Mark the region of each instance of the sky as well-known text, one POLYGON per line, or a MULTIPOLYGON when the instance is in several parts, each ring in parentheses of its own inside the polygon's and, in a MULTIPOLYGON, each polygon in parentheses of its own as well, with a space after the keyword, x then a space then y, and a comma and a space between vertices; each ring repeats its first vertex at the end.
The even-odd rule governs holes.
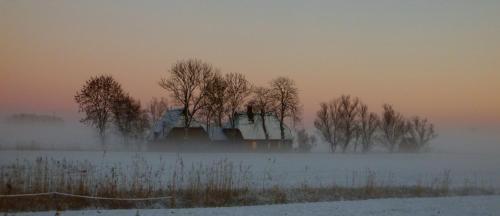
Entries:
POLYGON ((168 93, 157 85, 160 79, 167 76, 168 69, 177 60, 195 57, 211 63, 222 71, 243 73, 256 86, 266 85, 270 80, 279 76, 286 76, 296 80, 303 106, 303 120, 305 127, 311 127, 320 102, 330 100, 343 94, 360 97, 373 111, 380 112, 382 104, 389 103, 407 116, 418 115, 427 117, 442 127, 460 125, 465 127, 500 126, 500 0, 411 0, 279 1, 216 1, 132 1, 88 0, 82 1, 32 0, 0 0, 0 116, 23 112, 60 115, 66 118, 77 119, 80 115, 73 98, 78 89, 93 75, 112 74, 131 95, 146 103, 153 97, 168 97, 168 93))

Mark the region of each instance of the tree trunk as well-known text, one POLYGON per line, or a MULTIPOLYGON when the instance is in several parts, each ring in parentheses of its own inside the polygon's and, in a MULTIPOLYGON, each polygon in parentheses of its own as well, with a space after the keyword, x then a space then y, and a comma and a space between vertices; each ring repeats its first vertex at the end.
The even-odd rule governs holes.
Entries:
POLYGON ((269 139, 269 135, 266 127, 265 121, 265 112, 263 111, 261 111, 261 116, 260 114, 262 122, 262 127, 265 135, 265 139, 267 143, 269 139), (264 114, 262 114, 263 112, 264 114))
POLYGON ((330 147, 331 145, 331 152, 334 153, 335 153, 336 149, 336 144, 333 142, 332 141, 330 147))
POLYGON ((281 117, 280 122, 280 126, 281 140, 281 144, 284 144, 285 137, 284 130, 284 121, 283 117, 281 117))
POLYGON ((105 129, 100 129, 99 134, 99 136, 100 142, 102 146, 105 146, 106 142, 105 129))
POLYGON ((189 119, 189 113, 188 108, 190 108, 186 105, 185 104, 183 112, 184 120, 184 140, 185 142, 188 138, 188 134, 189 122, 190 124, 189 119))
POLYGON ((222 127, 222 120, 223 116, 222 118, 223 114, 221 113, 219 113, 218 116, 218 126, 221 127, 222 127))
POLYGON ((100 137, 100 142, 102 146, 105 146, 106 144, 106 139, 104 134, 102 134, 98 137, 100 137))

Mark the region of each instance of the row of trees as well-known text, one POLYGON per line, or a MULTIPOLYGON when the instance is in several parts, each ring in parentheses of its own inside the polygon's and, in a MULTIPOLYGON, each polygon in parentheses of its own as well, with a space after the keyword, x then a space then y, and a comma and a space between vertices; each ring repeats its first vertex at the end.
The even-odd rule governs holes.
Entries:
MULTIPOLYGON (((229 126, 235 128, 235 114, 243 109, 243 105, 251 105, 257 112, 261 119, 265 119, 267 115, 271 113, 277 117, 280 123, 281 140, 285 140, 285 122, 295 123, 300 120, 301 108, 298 95, 298 89, 294 81, 285 77, 279 77, 270 81, 268 85, 256 87, 249 82, 244 75, 237 73, 223 74, 210 64, 197 59, 188 59, 175 62, 168 72, 168 76, 160 80, 159 85, 169 93, 174 104, 183 108, 184 125, 186 129, 190 127, 194 119, 201 119, 208 128, 214 125, 220 127, 225 122, 229 122, 229 126)), ((335 152, 339 147, 343 153, 351 148, 355 151, 369 152, 376 144, 384 145, 391 153, 398 150, 417 151, 427 146, 430 140, 436 137, 434 127, 427 119, 419 117, 407 118, 395 111, 391 105, 385 104, 381 115, 369 111, 367 105, 361 102, 358 98, 347 95, 343 95, 331 101, 321 103, 314 124, 320 135, 330 146, 331 152, 335 152)), ((81 121, 97 128, 101 143, 105 143, 107 129, 115 129, 123 138, 124 142, 128 143, 130 139, 140 140, 153 123, 159 120, 168 108, 167 99, 163 98, 158 99, 154 98, 145 109, 141 108, 141 103, 124 91, 119 83, 110 76, 105 75, 90 78, 75 96, 75 100, 79 105, 79 111, 85 113, 85 117, 81 121)), ((305 149, 309 149, 317 141, 303 130, 301 130, 298 139, 305 149)), ((265 121, 261 121, 266 140, 270 138, 265 121)))
MULTIPOLYGON (((159 85, 170 93, 173 102, 183 108, 184 122, 184 127, 188 129, 195 118, 202 119, 208 129, 211 125, 220 126, 227 121, 233 129, 235 126, 235 114, 242 109, 244 105, 249 104, 257 110, 262 119, 270 112, 275 113, 280 121, 281 139, 285 138, 285 120, 297 120, 299 115, 300 108, 299 104, 298 89, 293 80, 285 77, 279 77, 271 81, 268 86, 256 87, 249 82, 243 74, 235 73, 221 74, 220 70, 214 67, 210 64, 197 59, 188 59, 186 60, 181 60, 173 64, 168 73, 168 77, 161 79, 159 85)), ((266 138, 269 139, 268 133, 265 122, 263 120, 262 125, 266 138)))
MULTIPOLYGON (((170 93, 173 105, 183 107, 184 127, 189 128, 195 118, 202 119, 208 128, 213 125, 221 127, 226 120, 231 127, 235 128, 235 113, 242 110, 244 105, 249 104, 256 108, 263 119, 267 113, 275 113, 280 121, 281 138, 284 139, 285 121, 289 119, 295 121, 299 119, 299 105, 298 90, 293 80, 283 77, 279 77, 271 81, 268 86, 254 87, 243 74, 235 73, 221 74, 221 72, 210 64, 197 59, 188 59, 175 62, 168 72, 168 76, 160 80, 159 85, 170 93)), ((74 99, 79 105, 79 111, 85 113, 85 117, 81 121, 96 128, 102 144, 105 144, 107 133, 112 128, 123 137, 124 142, 128 143, 130 139, 142 139, 150 126, 159 120, 170 105, 165 98, 153 98, 146 108, 142 108, 140 103, 123 90, 120 84, 112 77, 108 75, 101 75, 88 80, 76 95, 74 99)), ((266 139, 269 139, 265 121, 261 121, 266 139)))
POLYGON ((143 138, 150 125, 149 120, 150 118, 145 109, 142 109, 140 101, 136 100, 123 90, 120 84, 109 75, 100 75, 102 76, 93 77, 86 82, 79 92, 77 92, 74 98, 79 105, 79 111, 85 113, 85 117, 80 121, 89 125, 96 127, 100 139, 103 146, 106 142, 107 132, 110 128, 114 129, 123 137, 124 143, 128 143, 132 139, 139 140, 143 138))
POLYGON ((344 95, 331 101, 321 103, 315 119, 314 124, 321 136, 330 146, 330 151, 334 153, 339 146, 344 153, 350 148, 357 152, 360 145, 362 152, 369 152, 376 144, 380 144, 385 147, 391 152, 398 151, 419 151, 428 145, 429 141, 437 136, 434 130, 434 126, 425 118, 418 117, 406 118, 400 113, 395 111, 392 106, 388 104, 384 104, 381 116, 376 113, 369 111, 367 105, 361 102, 358 98, 344 95))

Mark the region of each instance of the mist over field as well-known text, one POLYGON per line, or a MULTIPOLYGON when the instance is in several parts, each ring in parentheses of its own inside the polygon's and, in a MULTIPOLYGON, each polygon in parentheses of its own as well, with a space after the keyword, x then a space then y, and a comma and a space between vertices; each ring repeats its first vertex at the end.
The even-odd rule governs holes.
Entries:
MULTIPOLYGON (((63 124, 59 125, 54 125, 41 123, 29 124, 9 124, 4 117, 0 124, 0 146, 3 148, 16 149, 16 146, 21 147, 25 147, 24 150, 29 150, 29 146, 42 149, 65 150, 98 150, 102 149, 95 129, 85 125, 74 119, 65 120, 63 124)), ((458 125, 454 126, 442 127, 438 127, 438 137, 431 141, 429 152, 440 153, 453 153, 492 154, 496 154, 500 153, 500 126, 462 126, 458 125)), ((125 151, 129 150, 122 144, 123 141, 116 132, 110 132, 108 139, 108 147, 116 151, 125 151)), ((316 134, 318 141, 311 152, 329 152, 329 146, 316 134)), ((132 150, 140 149, 147 152, 146 143, 138 144, 141 148, 132 148, 132 150)), ((307 129, 312 133, 317 133, 316 129, 312 128, 307 129)), ((379 151, 383 151, 383 147, 379 146, 379 151)))
POLYGON ((97 149, 101 148, 98 141, 95 129, 84 125, 77 121, 65 121, 61 124, 35 123, 30 124, 24 123, 15 124, 6 122, 4 118, 0 123, 0 146, 3 148, 15 149, 17 147, 24 147, 26 151, 32 148, 37 149, 59 149, 63 150, 67 149, 80 150, 78 149, 84 150, 97 149))

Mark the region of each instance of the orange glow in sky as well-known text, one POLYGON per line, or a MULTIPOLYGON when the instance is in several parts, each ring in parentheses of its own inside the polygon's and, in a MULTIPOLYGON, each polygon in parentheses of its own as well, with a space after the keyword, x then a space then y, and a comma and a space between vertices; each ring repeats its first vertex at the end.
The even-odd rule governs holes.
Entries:
POLYGON ((297 82, 304 109, 304 124, 310 125, 320 102, 329 100, 342 94, 351 94, 359 97, 377 112, 383 103, 390 103, 406 115, 422 115, 443 123, 500 123, 500 2, 496 1, 422 1, 283 1, 228 2, 184 1, 173 2, 111 1, 0 1, 0 114, 23 112, 54 113, 66 116, 77 116, 77 107, 73 100, 75 92, 91 75, 112 74, 131 95, 146 103, 153 97, 169 96, 157 83, 177 59, 196 57, 211 63, 223 72, 237 72, 245 74, 250 81, 257 85, 263 85, 277 76, 289 76, 297 82))

